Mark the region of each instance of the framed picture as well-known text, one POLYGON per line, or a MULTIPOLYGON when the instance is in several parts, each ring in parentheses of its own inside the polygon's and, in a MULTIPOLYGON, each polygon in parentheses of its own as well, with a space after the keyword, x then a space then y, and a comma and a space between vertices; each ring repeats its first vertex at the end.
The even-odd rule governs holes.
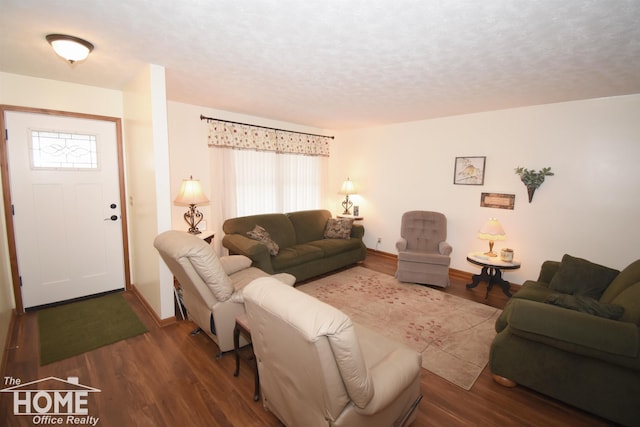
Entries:
POLYGON ((515 202, 515 194, 485 193, 481 193, 481 207, 488 207, 493 208, 508 209, 513 210, 515 202))
POLYGON ((461 185, 483 185, 484 179, 486 157, 455 157, 454 176, 454 184, 461 185))

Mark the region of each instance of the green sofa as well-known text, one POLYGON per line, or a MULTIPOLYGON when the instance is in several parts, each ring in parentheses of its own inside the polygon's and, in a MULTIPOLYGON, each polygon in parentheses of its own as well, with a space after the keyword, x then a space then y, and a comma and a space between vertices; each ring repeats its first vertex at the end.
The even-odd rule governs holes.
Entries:
POLYGON ((297 282, 364 260, 366 256, 366 247, 363 242, 364 227, 350 220, 346 221, 351 227, 343 230, 347 233, 341 236, 329 233, 331 226, 345 221, 333 218, 329 210, 308 210, 283 214, 279 213, 246 216, 226 220, 223 224, 224 237, 221 244, 228 249, 230 254, 238 254, 247 256, 253 261, 252 265, 270 274, 287 273, 294 275, 297 282), (257 225, 268 233, 266 242, 250 238, 249 234, 256 229, 257 225))
POLYGON ((544 261, 537 281, 527 281, 508 303, 496 323, 497 334, 491 346, 489 366, 497 382, 522 385, 623 425, 640 425, 640 259, 634 262, 620 272, 566 254, 561 261, 544 261))

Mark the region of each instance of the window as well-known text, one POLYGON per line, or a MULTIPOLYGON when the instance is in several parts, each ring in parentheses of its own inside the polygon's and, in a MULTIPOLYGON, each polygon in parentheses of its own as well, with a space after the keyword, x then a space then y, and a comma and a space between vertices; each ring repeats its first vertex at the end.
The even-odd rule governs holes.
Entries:
POLYGON ((97 140, 95 135, 78 134, 52 131, 45 131, 31 130, 31 145, 30 149, 31 165, 33 169, 62 169, 75 170, 98 169, 97 140))
POLYGON ((235 173, 236 206, 237 216, 243 216, 263 213, 286 212, 320 208, 323 190, 322 186, 326 172, 327 157, 277 153, 264 151, 242 150, 232 150, 235 173))
POLYGON ((219 208, 223 218, 230 218, 265 213, 277 213, 320 208, 325 194, 324 184, 327 180, 328 159, 330 152, 330 141, 333 137, 279 129, 202 117, 209 122, 208 146, 213 147, 211 161, 212 169, 217 177, 213 181, 219 183, 217 190, 220 202, 219 208))

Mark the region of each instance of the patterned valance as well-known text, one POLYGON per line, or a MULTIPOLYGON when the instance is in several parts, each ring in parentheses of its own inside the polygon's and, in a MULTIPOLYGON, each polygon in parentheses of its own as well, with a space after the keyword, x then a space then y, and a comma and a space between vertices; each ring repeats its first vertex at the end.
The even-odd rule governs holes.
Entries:
POLYGON ((332 137, 295 132, 218 120, 209 119, 209 130, 208 143, 209 147, 224 147, 236 149, 246 149, 264 151, 274 151, 280 153, 286 153, 328 157, 330 152, 330 141, 332 137))

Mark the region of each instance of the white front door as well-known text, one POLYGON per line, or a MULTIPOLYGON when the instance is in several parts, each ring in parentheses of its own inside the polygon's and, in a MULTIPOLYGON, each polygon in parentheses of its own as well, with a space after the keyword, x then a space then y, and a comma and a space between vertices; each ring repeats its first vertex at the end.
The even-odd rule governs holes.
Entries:
POLYGON ((8 134, 7 145, 11 199, 18 269, 21 281, 23 307, 28 308, 125 288, 124 260, 116 127, 115 122, 26 112, 7 111, 5 116, 8 134))

